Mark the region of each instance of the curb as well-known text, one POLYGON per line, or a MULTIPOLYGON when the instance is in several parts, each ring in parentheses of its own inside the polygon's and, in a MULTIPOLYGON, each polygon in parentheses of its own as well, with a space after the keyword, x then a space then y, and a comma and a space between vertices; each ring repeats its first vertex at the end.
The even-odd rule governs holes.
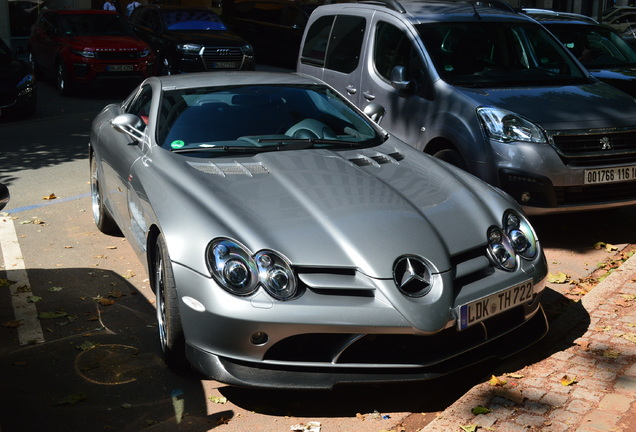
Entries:
MULTIPOLYGON (((486 382, 473 387, 442 413, 418 432, 452 432, 461 430, 460 425, 470 424, 475 418, 471 411, 475 406, 487 406, 492 399, 493 395, 492 387, 486 382)), ((636 276, 636 254, 627 260, 618 268, 611 273, 582 298, 580 304, 590 316, 614 294, 619 290, 632 278, 636 276)), ((556 344, 562 336, 580 323, 568 321, 577 313, 571 309, 554 321, 555 327, 563 327, 555 334, 549 335, 549 342, 556 344)), ((559 351, 537 362, 532 362, 533 366, 544 361, 548 362, 563 356, 563 352, 559 351)))

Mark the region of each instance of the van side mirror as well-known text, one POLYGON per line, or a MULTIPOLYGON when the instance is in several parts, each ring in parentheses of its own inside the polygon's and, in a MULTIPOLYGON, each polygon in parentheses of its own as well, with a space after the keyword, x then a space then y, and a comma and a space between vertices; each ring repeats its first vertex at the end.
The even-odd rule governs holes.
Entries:
POLYGON ((391 72, 391 85, 397 90, 401 92, 409 90, 410 86, 411 86, 411 82, 406 79, 406 70, 404 66, 394 66, 391 72))

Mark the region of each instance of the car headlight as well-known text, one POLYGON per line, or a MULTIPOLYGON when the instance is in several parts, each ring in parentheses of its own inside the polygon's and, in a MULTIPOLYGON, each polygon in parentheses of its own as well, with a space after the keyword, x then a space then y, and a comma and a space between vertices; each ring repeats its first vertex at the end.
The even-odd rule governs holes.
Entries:
POLYGON ((35 81, 34 76, 31 74, 27 74, 21 81, 17 84, 16 88, 20 89, 23 88, 27 88, 29 89, 34 85, 35 81))
POLYGON ((259 271, 259 278, 266 291, 275 298, 281 300, 286 300, 294 296, 296 292, 296 279, 289 263, 283 258, 274 252, 268 251, 262 251, 256 254, 255 258, 259 271))
POLYGON ((182 52, 185 53, 191 53, 198 54, 202 49, 202 45, 198 44, 178 44, 177 46, 177 50, 182 52))
POLYGON ((147 50, 139 51, 138 56, 139 54, 139 58, 144 58, 149 56, 150 55, 150 51, 149 49, 147 50))
POLYGON ((242 51, 245 56, 254 56, 254 51, 252 45, 248 44, 244 45, 241 48, 242 51))
POLYGON ((502 224, 503 228, 495 226, 490 227, 487 232, 488 244, 488 254, 496 266, 508 271, 512 271, 516 269, 517 265, 517 257, 527 260, 533 259, 537 256, 538 250, 538 241, 535 233, 531 226, 525 217, 516 211, 509 210, 504 213, 502 224))
POLYGON ((71 50, 74 54, 80 56, 80 57, 91 58, 96 58, 96 54, 94 51, 80 50, 71 50))
POLYGON ((212 275, 218 284, 234 295, 244 296, 252 294, 261 286, 273 297, 279 300, 287 300, 294 297, 297 292, 297 283, 295 275, 288 261, 283 257, 275 252, 267 250, 260 251, 254 256, 244 247, 238 243, 228 239, 220 238, 212 241, 208 248, 207 256, 212 275))
POLYGON ((510 243, 516 254, 525 259, 532 259, 536 257, 538 249, 537 238, 533 229, 525 217, 522 216, 516 212, 509 210, 504 214, 504 230, 510 240, 510 243))
POLYGON ((523 118, 512 112, 494 107, 478 107, 477 112, 488 138, 503 142, 521 141, 526 142, 543 143, 547 142, 545 135, 541 128, 528 120, 523 118))

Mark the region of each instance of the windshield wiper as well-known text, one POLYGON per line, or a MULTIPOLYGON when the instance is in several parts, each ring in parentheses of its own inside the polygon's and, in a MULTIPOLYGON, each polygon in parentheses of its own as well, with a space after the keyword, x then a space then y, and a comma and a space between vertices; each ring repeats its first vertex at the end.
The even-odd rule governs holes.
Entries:
MULTIPOLYGON (((327 139, 313 138, 292 138, 288 139, 272 138, 267 138, 265 139, 258 139, 257 142, 262 143, 278 143, 286 147, 290 144, 305 144, 304 147, 298 145, 298 149, 314 147, 312 145, 330 145, 352 147, 358 147, 362 144, 359 142, 354 142, 342 140, 327 139), (308 147, 306 144, 312 144, 308 147)), ((295 149, 296 146, 290 146, 295 149)))

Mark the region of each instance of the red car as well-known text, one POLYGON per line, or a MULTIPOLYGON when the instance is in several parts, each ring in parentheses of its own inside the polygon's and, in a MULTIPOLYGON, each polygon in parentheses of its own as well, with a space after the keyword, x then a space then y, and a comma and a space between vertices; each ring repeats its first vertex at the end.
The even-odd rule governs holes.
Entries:
POLYGON ((30 59, 37 73, 44 73, 55 76, 60 94, 66 95, 79 83, 94 83, 99 80, 108 79, 126 79, 139 81, 153 74, 155 69, 154 55, 147 44, 134 36, 124 17, 116 12, 97 10, 46 10, 38 18, 32 29, 28 47, 30 59))

